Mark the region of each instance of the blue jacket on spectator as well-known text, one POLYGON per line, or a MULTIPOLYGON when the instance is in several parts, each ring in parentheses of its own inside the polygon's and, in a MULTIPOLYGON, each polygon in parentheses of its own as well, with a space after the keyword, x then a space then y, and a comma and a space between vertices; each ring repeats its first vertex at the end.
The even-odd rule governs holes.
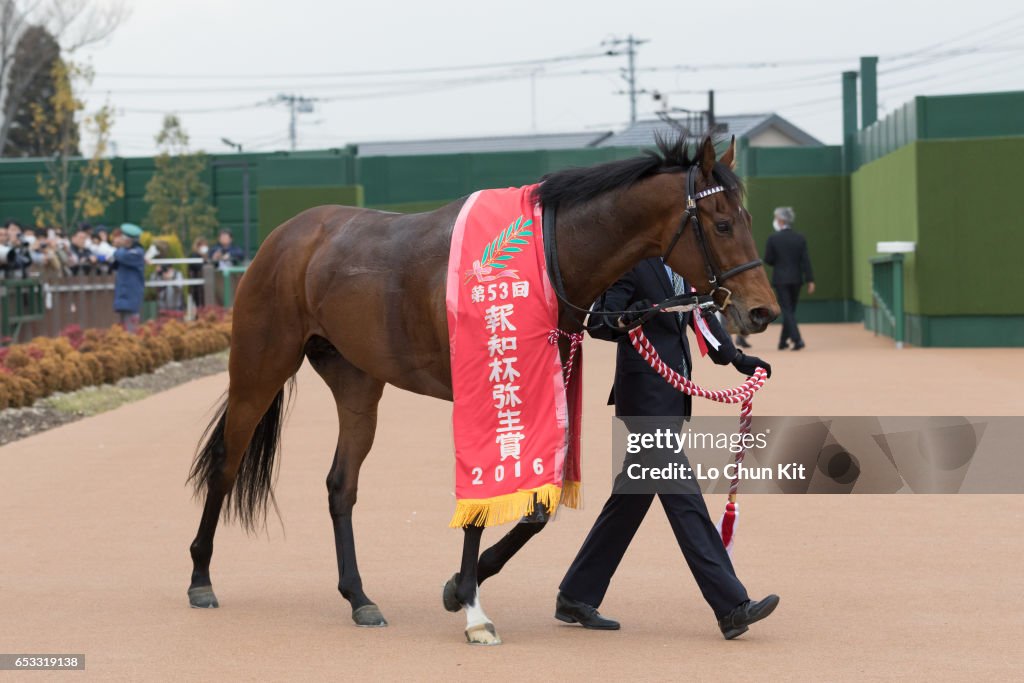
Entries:
POLYGON ((209 254, 210 260, 216 264, 220 269, 229 266, 239 266, 244 260, 244 253, 241 248, 233 245, 224 246, 218 243, 210 250, 209 254), (222 260, 225 253, 229 256, 226 261, 222 260))
POLYGON ((145 256, 143 249, 138 243, 134 243, 130 248, 118 248, 114 254, 116 273, 114 299, 114 312, 137 313, 141 310, 145 285, 144 278, 145 256))

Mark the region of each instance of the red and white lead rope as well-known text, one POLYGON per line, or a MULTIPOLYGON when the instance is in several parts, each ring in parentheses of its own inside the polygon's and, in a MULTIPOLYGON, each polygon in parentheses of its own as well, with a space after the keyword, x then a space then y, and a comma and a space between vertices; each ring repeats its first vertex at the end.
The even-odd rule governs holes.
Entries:
MULTIPOLYGON (((692 396, 697 396, 718 402, 741 405, 739 431, 742 436, 750 433, 752 402, 754 396, 765 384, 767 377, 766 369, 759 367, 743 384, 731 389, 712 391, 699 386, 664 363, 653 346, 643 333, 642 328, 638 326, 629 331, 630 340, 634 348, 649 365, 664 379, 677 390, 692 396)), ((746 455, 741 440, 741 449, 735 454, 736 472, 730 484, 726 510, 717 526, 724 545, 731 555, 738 516, 737 496, 739 481, 739 467, 746 455)))
POLYGON ((584 335, 582 331, 574 333, 569 333, 559 329, 553 329, 549 334, 548 343, 552 345, 557 344, 560 336, 563 336, 569 339, 569 352, 567 361, 563 365, 563 375, 565 387, 568 387, 572 374, 574 366, 574 361, 579 347, 583 339, 584 335))

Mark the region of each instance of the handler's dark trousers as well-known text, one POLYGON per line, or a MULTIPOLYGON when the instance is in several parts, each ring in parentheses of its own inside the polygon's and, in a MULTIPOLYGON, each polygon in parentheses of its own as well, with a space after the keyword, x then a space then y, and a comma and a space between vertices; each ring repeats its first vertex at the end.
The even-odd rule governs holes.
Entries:
POLYGON ((802 284, 778 284, 774 287, 783 317, 780 344, 786 344, 788 339, 798 344, 801 340, 796 318, 796 310, 802 284))
MULTIPOLYGON (((686 561, 704 597, 719 619, 748 599, 747 592, 737 577, 719 534, 709 516, 703 496, 695 494, 658 494, 686 561)), ((584 543, 560 585, 560 590, 569 598, 598 608, 603 600, 611 579, 651 504, 655 494, 623 494, 613 493, 607 501, 584 543)))

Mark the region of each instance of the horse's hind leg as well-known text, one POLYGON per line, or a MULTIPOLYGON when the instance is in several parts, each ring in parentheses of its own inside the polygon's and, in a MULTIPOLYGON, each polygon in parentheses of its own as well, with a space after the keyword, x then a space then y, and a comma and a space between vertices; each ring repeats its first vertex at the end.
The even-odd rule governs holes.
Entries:
POLYGON ((327 478, 328 500, 334 531, 339 577, 338 591, 351 604, 353 621, 360 626, 386 626, 387 622, 379 609, 365 594, 357 564, 352 519, 353 508, 356 502, 360 467, 373 444, 377 418, 377 407, 384 385, 353 366, 324 340, 314 339, 307 347, 307 354, 313 366, 332 390, 337 405, 339 422, 339 436, 334 460, 327 478))
POLYGON ((220 606, 212 589, 209 569, 213 550, 214 537, 225 500, 231 493, 235 510, 243 526, 251 530, 271 495, 272 473, 285 408, 284 385, 301 365, 301 340, 287 340, 284 334, 277 334, 278 347, 268 354, 262 340, 256 343, 256 336, 245 340, 233 340, 231 354, 231 380, 228 396, 211 425, 189 475, 198 492, 205 490, 205 504, 196 537, 190 547, 193 569, 188 593, 191 606, 199 608, 220 606), (296 341, 294 352, 288 354, 287 341, 296 341))

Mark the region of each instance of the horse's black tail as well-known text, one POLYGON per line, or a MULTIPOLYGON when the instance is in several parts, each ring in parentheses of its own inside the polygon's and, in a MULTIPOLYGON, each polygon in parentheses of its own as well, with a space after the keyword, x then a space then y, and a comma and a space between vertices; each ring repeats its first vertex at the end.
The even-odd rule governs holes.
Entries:
MULTIPOLYGON (((280 446, 282 426, 286 411, 285 389, 283 387, 276 395, 270 406, 257 425, 242 458, 233 486, 227 490, 223 514, 226 521, 235 516, 245 530, 254 532, 258 524, 265 524, 268 502, 278 510, 273 492, 275 458, 280 446)), ((226 462, 225 429, 228 400, 226 396, 219 406, 216 414, 204 433, 189 473, 188 482, 192 484, 195 495, 199 497, 211 487, 223 485, 221 478, 226 462)), ((294 388, 294 377, 287 384, 289 402, 294 388)))

